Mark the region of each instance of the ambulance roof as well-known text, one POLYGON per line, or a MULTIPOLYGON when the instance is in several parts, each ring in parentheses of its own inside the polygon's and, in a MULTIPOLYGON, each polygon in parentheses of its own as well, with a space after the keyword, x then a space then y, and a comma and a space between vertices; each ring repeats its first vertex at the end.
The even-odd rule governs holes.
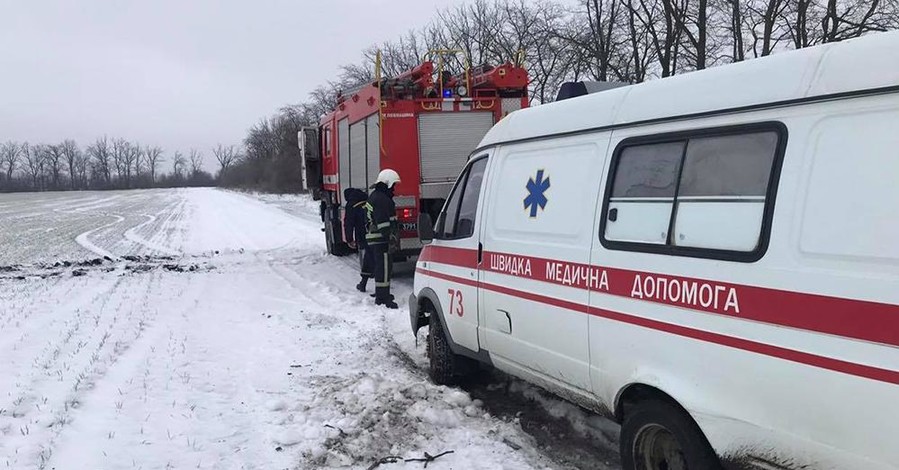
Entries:
POLYGON ((899 87, 899 31, 869 35, 861 38, 789 52, 665 78, 516 111, 497 123, 483 138, 480 147, 511 141, 611 126, 617 126, 673 117, 803 99, 812 97, 888 87, 899 87))

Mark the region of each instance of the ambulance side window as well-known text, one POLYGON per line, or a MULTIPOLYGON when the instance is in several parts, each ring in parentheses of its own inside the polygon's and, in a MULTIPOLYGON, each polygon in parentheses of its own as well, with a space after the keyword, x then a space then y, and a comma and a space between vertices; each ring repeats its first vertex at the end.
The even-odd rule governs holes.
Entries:
POLYGON ((452 193, 449 198, 445 203, 443 211, 440 215, 435 230, 435 237, 439 239, 452 239, 455 232, 455 226, 458 215, 459 204, 465 180, 468 174, 466 170, 459 179, 452 193))
POLYGON ((777 147, 778 135, 774 132, 690 139, 684 161, 671 240, 672 245, 685 247, 752 252, 757 248, 760 240, 763 215, 772 167, 777 147))
POLYGON ((678 175, 685 143, 676 142, 626 147, 620 152, 609 205, 614 222, 606 225, 606 235, 607 239, 656 244, 666 244, 671 213, 674 201, 678 175))
POLYGON ((476 161, 471 165, 468 178, 466 182, 460 206, 455 238, 466 238, 472 236, 474 232, 474 227, 480 192, 487 161, 486 157, 476 161))
POLYGON ((616 148, 604 204, 605 216, 601 223, 601 240, 605 248, 751 262, 759 259, 766 249, 775 191, 785 143, 786 130, 780 122, 627 139, 616 148))
POLYGON ((438 221, 435 233, 439 239, 458 239, 470 237, 474 232, 474 226, 481 186, 487 162, 487 158, 481 158, 470 164, 458 181, 438 221))

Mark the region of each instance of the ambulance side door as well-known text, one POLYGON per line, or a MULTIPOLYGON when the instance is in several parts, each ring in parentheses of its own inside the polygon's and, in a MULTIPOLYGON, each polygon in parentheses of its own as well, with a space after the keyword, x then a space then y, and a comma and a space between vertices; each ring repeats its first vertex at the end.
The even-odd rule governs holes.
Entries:
POLYGON ((525 378, 548 379, 566 384, 581 393, 589 393, 588 315, 586 311, 589 289, 599 287, 603 282, 600 271, 589 267, 590 249, 594 239, 593 224, 596 212, 596 205, 608 136, 572 136, 500 147, 492 156, 486 207, 483 222, 480 285, 482 300, 481 346, 489 352, 495 366, 525 378))
POLYGON ((439 297, 446 326, 454 343, 474 351, 479 351, 478 332, 478 271, 480 240, 480 224, 481 202, 488 159, 484 153, 471 160, 457 181, 435 225, 435 241, 428 248, 427 269, 430 273, 430 286, 439 297))

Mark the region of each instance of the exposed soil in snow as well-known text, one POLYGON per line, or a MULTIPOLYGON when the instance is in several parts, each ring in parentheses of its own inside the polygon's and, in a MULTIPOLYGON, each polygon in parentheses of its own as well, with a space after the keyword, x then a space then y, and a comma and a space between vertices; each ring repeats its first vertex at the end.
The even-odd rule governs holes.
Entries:
POLYGON ((411 289, 411 265, 399 266, 395 293, 402 306, 397 312, 378 308, 368 296, 355 292, 355 260, 325 255, 316 202, 297 196, 246 195, 209 189, 0 195, 0 402, 0 468, 92 469, 103 468, 373 468, 423 468, 424 461, 407 461, 452 451, 428 463, 428 469, 616 468, 617 426, 502 373, 489 373, 461 389, 436 386, 427 379, 424 336, 412 337, 404 303, 411 289))

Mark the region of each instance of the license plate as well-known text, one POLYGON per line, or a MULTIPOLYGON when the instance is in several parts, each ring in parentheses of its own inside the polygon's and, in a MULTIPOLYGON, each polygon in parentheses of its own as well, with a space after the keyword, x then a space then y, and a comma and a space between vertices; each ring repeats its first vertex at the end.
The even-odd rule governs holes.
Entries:
POLYGON ((416 232, 417 230, 417 223, 413 222, 403 222, 405 223, 401 223, 401 229, 404 231, 412 232, 416 232))

